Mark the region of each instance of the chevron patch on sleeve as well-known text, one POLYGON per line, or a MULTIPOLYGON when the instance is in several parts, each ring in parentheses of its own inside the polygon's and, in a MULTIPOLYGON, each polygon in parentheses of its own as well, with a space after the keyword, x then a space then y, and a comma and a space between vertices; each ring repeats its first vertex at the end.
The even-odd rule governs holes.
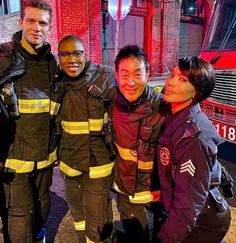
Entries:
POLYGON ((190 158, 188 161, 182 164, 181 165, 180 169, 180 173, 182 173, 186 172, 190 174, 192 176, 196 175, 195 174, 195 171, 196 169, 193 163, 192 162, 190 158))

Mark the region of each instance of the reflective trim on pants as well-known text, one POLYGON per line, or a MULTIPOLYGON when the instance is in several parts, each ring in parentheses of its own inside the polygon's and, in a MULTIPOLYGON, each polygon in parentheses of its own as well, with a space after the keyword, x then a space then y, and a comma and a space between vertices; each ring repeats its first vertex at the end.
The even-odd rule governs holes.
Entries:
POLYGON ((85 229, 85 220, 81 220, 83 221, 75 222, 74 220, 74 224, 75 230, 80 231, 84 231, 85 229))

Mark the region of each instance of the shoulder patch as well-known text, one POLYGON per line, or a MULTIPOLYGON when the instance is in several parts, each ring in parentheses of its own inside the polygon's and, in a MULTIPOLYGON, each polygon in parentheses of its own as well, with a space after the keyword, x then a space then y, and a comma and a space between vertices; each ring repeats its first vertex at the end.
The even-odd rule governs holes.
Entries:
POLYGON ((170 162, 170 152, 168 148, 166 147, 162 147, 160 151, 160 162, 165 166, 167 166, 170 162))
POLYGON ((188 173, 193 177, 194 177, 196 169, 196 168, 192 162, 190 158, 187 162, 181 164, 180 169, 180 173, 188 173))

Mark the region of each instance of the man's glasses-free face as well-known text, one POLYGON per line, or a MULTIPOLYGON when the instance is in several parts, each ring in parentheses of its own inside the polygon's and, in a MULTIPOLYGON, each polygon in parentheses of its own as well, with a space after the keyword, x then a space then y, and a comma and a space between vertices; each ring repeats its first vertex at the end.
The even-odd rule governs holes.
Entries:
POLYGON ((80 50, 76 50, 72 52, 62 51, 59 52, 58 55, 60 58, 65 59, 69 58, 71 56, 75 57, 77 59, 82 57, 84 53, 84 51, 80 50))

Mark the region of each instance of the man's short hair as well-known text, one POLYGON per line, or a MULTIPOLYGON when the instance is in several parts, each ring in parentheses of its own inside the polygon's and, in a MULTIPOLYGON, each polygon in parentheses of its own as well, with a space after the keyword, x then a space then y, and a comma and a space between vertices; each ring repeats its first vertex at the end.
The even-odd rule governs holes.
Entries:
POLYGON ((117 56, 116 55, 115 63, 115 67, 116 71, 118 71, 119 65, 121 60, 124 59, 131 57, 136 57, 138 60, 143 61, 146 67, 146 71, 149 71, 149 65, 147 57, 143 50, 137 45, 127 45, 120 49, 120 50, 117 56))
POLYGON ((191 57, 187 57, 180 59, 179 58, 178 66, 182 74, 184 74, 189 80, 191 84, 195 87, 196 91, 196 95, 194 99, 194 102, 200 102, 209 97, 214 88, 215 84, 215 72, 211 64, 206 61, 195 56, 189 56, 191 57))
POLYGON ((84 43, 78 36, 72 35, 68 35, 64 37, 59 41, 58 48, 59 50, 60 45, 65 42, 69 41, 73 41, 78 42, 82 44, 84 47, 84 43))
POLYGON ((20 15, 21 19, 23 19, 25 14, 25 8, 29 7, 36 8, 46 11, 48 11, 50 17, 49 22, 51 22, 52 16, 52 9, 50 5, 48 4, 46 0, 25 0, 23 1, 22 2, 22 7, 21 5, 20 15))

